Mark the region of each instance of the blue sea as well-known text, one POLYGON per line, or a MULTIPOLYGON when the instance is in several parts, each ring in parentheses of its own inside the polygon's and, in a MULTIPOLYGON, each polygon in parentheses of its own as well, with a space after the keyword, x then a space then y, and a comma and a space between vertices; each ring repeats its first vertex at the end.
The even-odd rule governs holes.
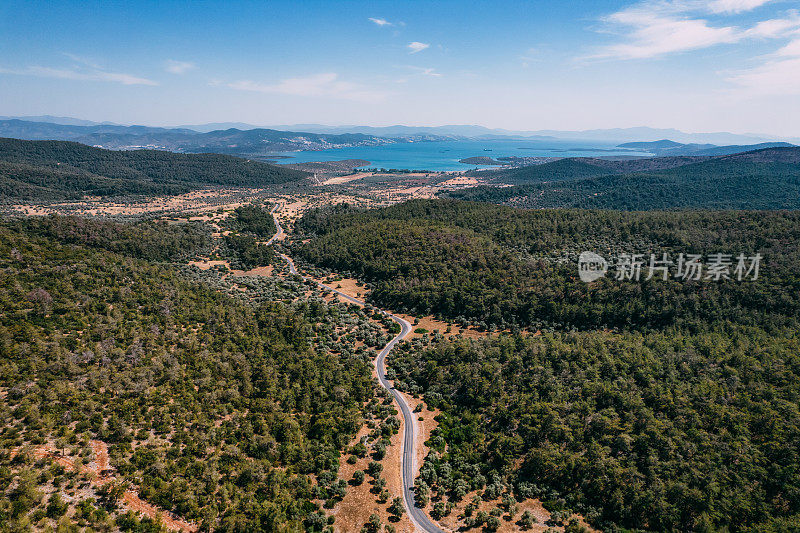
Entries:
POLYGON ((403 169, 440 171, 453 170, 466 170, 482 166, 459 163, 460 159, 478 156, 485 156, 495 158, 507 156, 526 157, 592 157, 622 155, 647 156, 653 155, 647 152, 618 149, 615 143, 602 143, 595 141, 553 140, 540 140, 535 140, 441 141, 402 143, 397 143, 380 146, 365 146, 313 151, 279 152, 271 155, 288 157, 275 162, 282 164, 353 159, 363 159, 371 162, 365 168, 403 169))

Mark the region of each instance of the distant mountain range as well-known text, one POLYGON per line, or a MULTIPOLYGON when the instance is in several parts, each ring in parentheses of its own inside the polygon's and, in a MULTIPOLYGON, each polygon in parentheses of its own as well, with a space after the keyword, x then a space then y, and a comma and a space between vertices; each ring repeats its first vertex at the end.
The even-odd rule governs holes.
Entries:
POLYGON ((712 144, 700 144, 692 143, 686 144, 680 143, 670 140, 665 139, 663 140, 648 142, 631 142, 618 145, 618 147, 622 148, 646 151, 661 156, 721 156, 769 148, 793 147, 795 145, 785 142, 770 142, 746 145, 735 145, 719 146, 712 144))
POLYGON ((96 125, 70 125, 12 119, 0 121, 0 137, 28 140, 69 140, 92 146, 119 150, 142 149, 158 149, 176 152, 197 153, 218 153, 253 158, 265 157, 269 154, 280 151, 315 150, 356 146, 389 144, 396 140, 356 133, 334 135, 266 129, 239 130, 234 128, 203 133, 185 128, 165 128, 142 126, 96 125))
MULTIPOLYGON (((149 148, 191 153, 206 152, 222 153, 257 158, 279 151, 314 150, 343 147, 379 145, 390 143, 473 139, 482 140, 513 139, 538 140, 565 140, 619 143, 622 148, 647 151, 659 155, 718 155, 762 147, 788 145, 766 136, 751 134, 742 135, 723 132, 711 133, 687 133, 673 129, 657 129, 645 127, 575 131, 547 130, 526 131, 488 128, 476 125, 413 126, 400 125, 380 127, 351 125, 333 126, 314 124, 296 124, 261 127, 239 122, 225 122, 182 126, 170 128, 95 122, 68 117, 43 115, 30 117, 0 117, 0 136, 31 140, 69 140, 110 149, 149 148)), ((784 139, 799 143, 800 139, 784 139)))
MULTIPOLYGON (((725 132, 703 133, 688 133, 675 129, 661 129, 641 127, 572 131, 560 130, 519 130, 493 129, 476 125, 450 125, 430 127, 420 126, 405 126, 401 125, 378 127, 350 125, 342 126, 330 126, 315 124, 296 124, 292 125, 274 125, 269 127, 281 130, 285 129, 306 131, 320 133, 335 133, 352 132, 378 136, 425 135, 451 136, 481 139, 503 138, 554 139, 612 142, 642 142, 668 138, 680 143, 691 143, 721 145, 739 144, 744 145, 772 141, 776 140, 774 136, 755 134, 736 134, 725 132)), ((800 138, 782 139, 793 142, 800 142, 800 138)))
POLYGON ((516 137, 548 139, 552 139, 556 137, 538 135, 528 132, 514 132, 506 130, 492 129, 481 126, 473 125, 418 126, 411 126, 399 125, 379 127, 354 125, 336 126, 331 126, 316 124, 298 124, 294 125, 280 125, 270 126, 276 129, 300 129, 304 131, 335 134, 347 132, 364 134, 385 137, 432 136, 446 138, 464 139, 468 138, 475 139, 498 137, 516 137))
POLYGON ((37 116, 0 116, 0 120, 11 120, 15 119, 33 122, 44 122, 62 125, 83 126, 108 125, 119 125, 111 122, 97 122, 70 117, 64 117, 49 115, 41 115, 37 116))

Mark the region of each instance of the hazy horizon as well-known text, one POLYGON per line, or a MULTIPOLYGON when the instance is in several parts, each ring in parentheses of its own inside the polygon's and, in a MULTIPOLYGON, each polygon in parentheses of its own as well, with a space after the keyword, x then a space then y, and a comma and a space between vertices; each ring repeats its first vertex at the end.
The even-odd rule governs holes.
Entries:
MULTIPOLYGON (((578 130, 530 129, 517 129, 495 128, 482 124, 418 124, 388 123, 384 124, 312 123, 270 124, 254 124, 236 121, 202 122, 190 124, 166 124, 134 122, 117 122, 105 120, 93 120, 82 117, 49 115, 14 115, 0 114, 0 120, 18 120, 70 125, 84 125, 77 122, 83 122, 102 125, 158 127, 167 129, 188 128, 199 128, 218 125, 225 128, 248 129, 275 129, 295 127, 298 132, 302 127, 339 129, 348 128, 374 128, 379 129, 400 128, 415 129, 442 128, 482 128, 494 131, 507 131, 510 135, 524 133, 544 135, 548 132, 577 133, 601 131, 652 130, 666 133, 670 130, 686 135, 705 135, 728 134, 737 136, 779 140, 785 139, 800 140, 800 137, 786 136, 762 132, 740 131, 688 131, 672 127, 656 127, 645 125, 618 127, 613 126, 578 130)), ((211 131, 210 128, 197 131, 211 131)))

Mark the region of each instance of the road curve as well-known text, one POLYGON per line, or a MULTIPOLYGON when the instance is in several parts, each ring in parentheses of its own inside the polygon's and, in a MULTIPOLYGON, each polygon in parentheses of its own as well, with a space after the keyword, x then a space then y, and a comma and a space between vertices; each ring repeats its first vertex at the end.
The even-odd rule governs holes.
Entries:
MULTIPOLYGON (((401 466, 403 491, 403 499, 407 513, 418 530, 428 533, 447 533, 428 518, 424 511, 415 505, 413 488, 414 484, 414 456, 415 424, 412 412, 404 398, 387 380, 385 370, 385 357, 399 341, 405 338, 411 331, 411 324, 402 318, 383 310, 378 310, 402 327, 400 333, 393 337, 378 355, 375 361, 376 369, 380 384, 391 393, 400 407, 405 423, 405 428, 402 447, 402 462, 401 466)), ((347 300, 358 305, 367 305, 364 301, 357 299, 301 274, 297 270, 293 261, 288 255, 279 254, 288 264, 290 273, 301 277, 337 294, 347 300)), ((276 216, 276 225, 280 228, 276 216)))
POLYGON ((276 228, 276 233, 264 244, 268 245, 272 244, 275 240, 280 238, 284 236, 284 231, 278 219, 276 214, 278 210, 282 207, 282 203, 276 203, 270 212, 273 216, 274 221, 276 228))

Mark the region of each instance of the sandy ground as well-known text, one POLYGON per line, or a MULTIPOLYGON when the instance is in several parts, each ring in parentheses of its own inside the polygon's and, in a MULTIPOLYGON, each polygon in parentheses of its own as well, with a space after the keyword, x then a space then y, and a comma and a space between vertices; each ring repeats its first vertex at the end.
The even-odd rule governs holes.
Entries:
POLYGON ((305 211, 306 207, 309 203, 307 199, 300 199, 298 200, 290 201, 284 204, 280 211, 280 215, 281 223, 285 218, 289 221, 293 221, 301 215, 305 211))
POLYGON ((421 317, 414 317, 410 315, 399 313, 395 313, 399 316, 409 321, 412 325, 412 333, 406 338, 411 339, 423 336, 425 332, 418 333, 417 329, 424 330, 428 333, 438 332, 447 337, 452 337, 458 335, 470 338, 477 338, 491 335, 493 333, 486 331, 480 331, 471 327, 463 328, 458 325, 435 319, 431 316, 421 317), (413 323, 418 320, 417 324, 413 323))
MULTIPOLYGON (((381 519, 382 523, 393 525, 398 533, 415 533, 415 529, 405 512, 398 522, 390 520, 388 509, 394 497, 402 497, 402 485, 400 465, 401 457, 401 441, 404 430, 401 417, 401 425, 399 433, 392 436, 390 445, 387 449, 384 459, 380 461, 384 468, 381 474, 386 480, 386 488, 389 493, 389 499, 384 503, 378 503, 379 496, 371 492, 370 476, 365 474, 365 482, 358 486, 349 485, 344 499, 335 506, 331 513, 335 518, 334 530, 344 532, 359 532, 372 514, 377 514, 381 519)), ((365 470, 372 459, 368 455, 363 458, 359 458, 356 463, 352 465, 343 460, 340 469, 340 478, 348 481, 352 479, 354 471, 365 470)), ((350 445, 357 443, 361 438, 369 433, 369 429, 365 424, 350 445)), ((350 455, 345 454, 344 459, 350 455)))
POLYGON ((322 182, 322 185, 330 185, 348 183, 353 181, 358 180, 371 175, 371 173, 365 172, 358 173, 342 176, 338 176, 329 178, 322 182))
POLYGON ((188 264, 196 267, 202 270, 207 270, 221 266, 227 268, 233 276, 255 277, 260 276, 271 276, 273 272, 274 268, 272 265, 257 267, 246 271, 232 268, 228 260, 203 260, 201 261, 190 261, 188 264))
POLYGON ((203 261, 190 261, 188 265, 194 266, 202 270, 208 270, 214 267, 220 266, 224 266, 230 270, 230 263, 225 260, 205 260, 203 261))
POLYGON ((239 276, 251 277, 264 276, 271 276, 273 272, 274 268, 271 264, 266 266, 258 267, 251 269, 247 271, 235 270, 232 271, 234 275, 239 276))
POLYGON ((400 189, 396 189, 389 192, 388 197, 391 199, 395 199, 398 201, 402 201, 406 199, 415 198, 424 198, 426 197, 424 193, 428 188, 427 186, 417 186, 415 187, 411 187, 400 189))
POLYGON ((479 180, 473 177, 460 176, 458 177, 452 178, 440 183, 439 185, 444 186, 465 186, 476 185, 480 183, 479 180))
POLYGON ((367 289, 359 284, 358 280, 350 278, 343 278, 340 280, 327 282, 324 278, 319 280, 332 288, 359 299, 364 299, 369 292, 367 289))
MULTIPOLYGON (((522 530, 516 523, 526 510, 530 511, 537 521, 529 531, 533 533, 542 533, 547 530, 564 531, 564 526, 547 526, 546 522, 550 519, 550 513, 544 508, 539 500, 528 499, 517 503, 518 510, 512 520, 506 512, 500 518, 500 527, 497 531, 501 533, 510 533, 522 530)), ((448 516, 443 517, 439 522, 444 528, 455 531, 464 525, 457 517, 463 514, 464 508, 468 505, 477 491, 468 493, 462 501, 458 503, 448 516)), ((482 502, 475 513, 482 511, 488 512, 501 505, 501 499, 491 501, 482 502)), ((578 516, 580 523, 590 531, 597 531, 590 527, 578 516)), ((428 513, 432 508, 432 503, 427 507, 428 513)))
POLYGON ((201 212, 235 208, 253 201, 261 201, 266 197, 267 191, 263 189, 222 188, 224 189, 207 189, 195 191, 180 195, 168 197, 154 197, 145 201, 134 203, 120 203, 109 200, 103 200, 99 198, 87 198, 81 201, 60 203, 43 206, 11 205, 10 209, 21 214, 34 215, 42 215, 67 212, 77 215, 131 215, 152 214, 164 212, 184 211, 201 212))

